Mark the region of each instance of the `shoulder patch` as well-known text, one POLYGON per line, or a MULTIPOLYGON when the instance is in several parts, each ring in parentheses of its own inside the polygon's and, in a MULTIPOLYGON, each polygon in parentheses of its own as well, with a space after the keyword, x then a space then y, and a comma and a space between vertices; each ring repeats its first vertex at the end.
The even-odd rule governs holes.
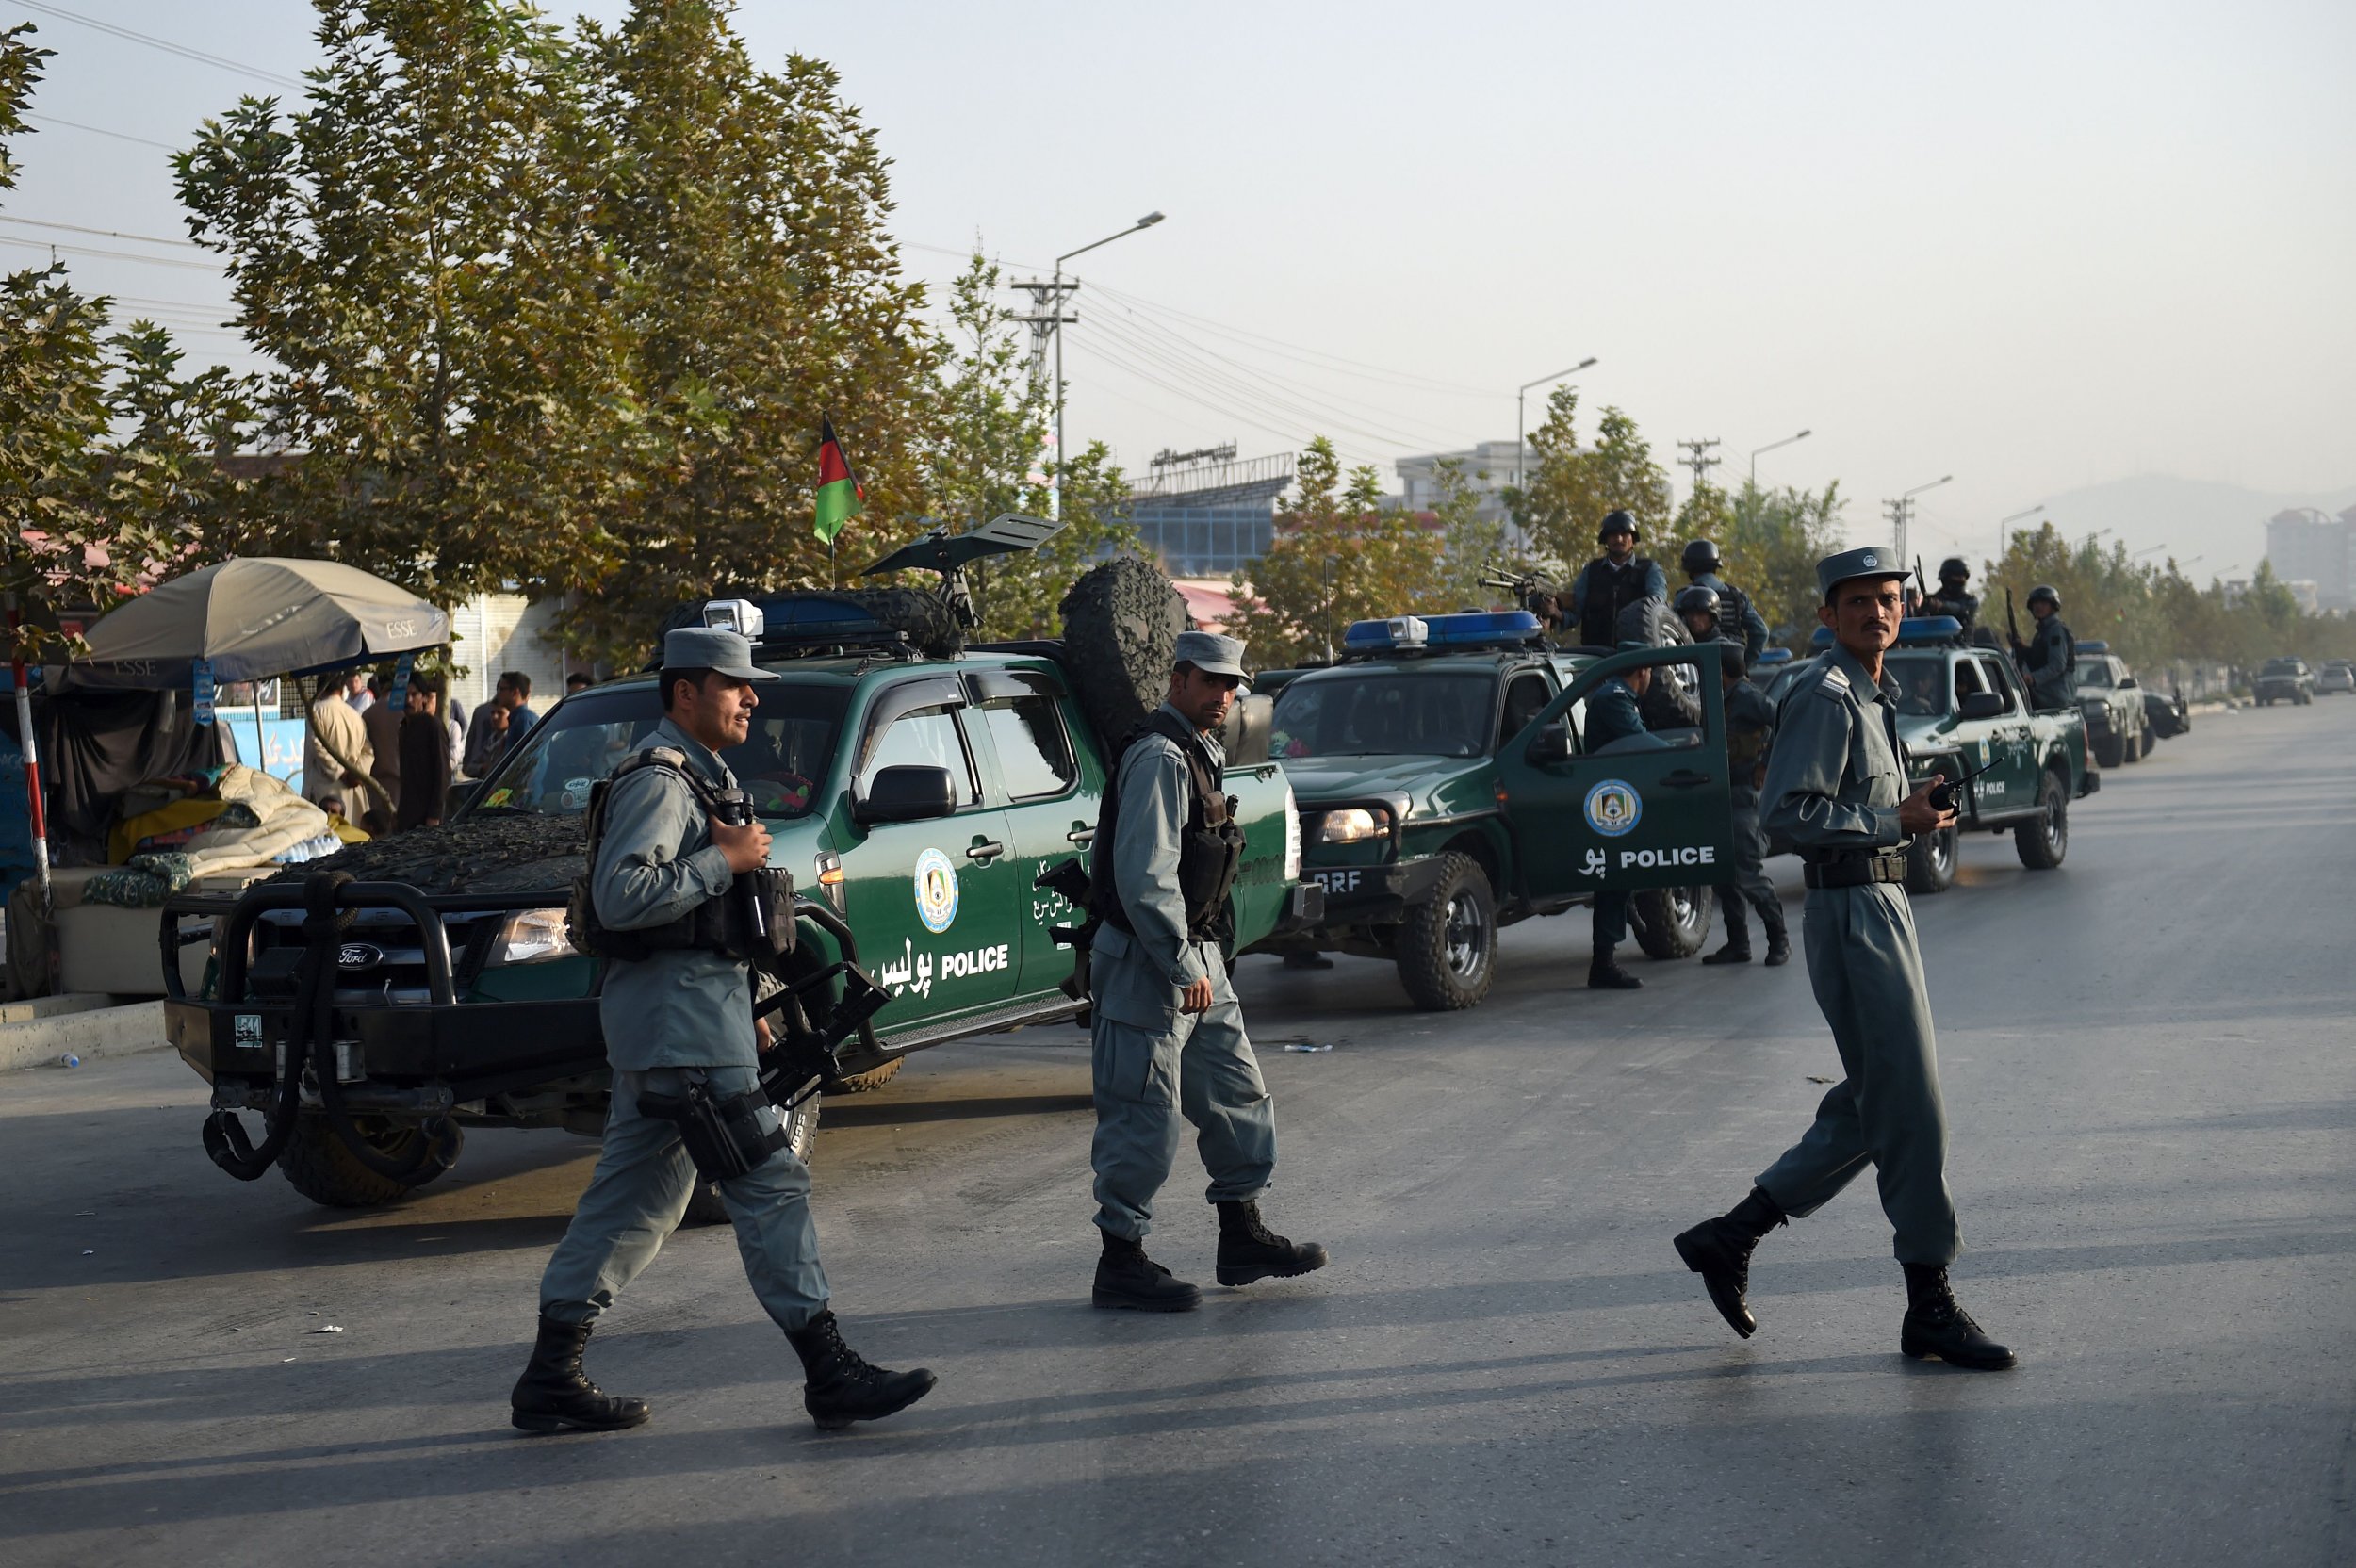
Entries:
POLYGON ((1821 689, 1844 694, 1850 691, 1850 683, 1844 672, 1836 664, 1826 663, 1820 683, 1821 689))

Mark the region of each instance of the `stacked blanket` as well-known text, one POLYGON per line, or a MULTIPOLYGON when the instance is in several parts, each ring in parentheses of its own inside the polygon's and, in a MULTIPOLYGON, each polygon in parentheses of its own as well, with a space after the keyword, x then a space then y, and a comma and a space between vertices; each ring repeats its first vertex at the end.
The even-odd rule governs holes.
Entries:
POLYGON ((220 768, 207 792, 191 791, 124 820, 114 840, 129 850, 123 869, 96 875, 84 886, 84 902, 132 907, 155 907, 196 878, 221 872, 275 864, 289 864, 336 852, 342 845, 326 813, 270 775, 238 763, 220 768))

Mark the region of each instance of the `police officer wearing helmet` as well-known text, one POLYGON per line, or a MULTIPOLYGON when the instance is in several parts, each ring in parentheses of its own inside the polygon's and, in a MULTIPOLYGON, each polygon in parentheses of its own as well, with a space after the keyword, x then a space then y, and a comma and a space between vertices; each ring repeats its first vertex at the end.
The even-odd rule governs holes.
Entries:
MULTIPOLYGON (((1585 700, 1585 739, 1588 751, 1620 742, 1622 750, 1663 750, 1668 743, 1649 731, 1643 716, 1643 702, 1662 672, 1648 664, 1605 679, 1585 700)), ((1628 893, 1623 889, 1601 889, 1595 893, 1592 906, 1592 951, 1589 989, 1640 989, 1643 982, 1618 966, 1613 951, 1627 938, 1628 893)), ((1656 645, 1639 641, 1619 643, 1616 652, 1641 651, 1656 645)))
MULTIPOLYGON (((1742 591, 1726 582, 1719 575, 1721 563, 1717 547, 1712 541, 1699 539, 1689 542, 1681 552, 1680 564, 1693 585, 1710 589, 1716 595, 1719 625, 1713 635, 1720 640, 1741 644, 1743 649, 1746 668, 1763 653, 1769 634, 1768 626, 1742 591)), ((1707 640, 1696 630, 1695 641, 1707 640)))
POLYGON ((1226 970, 1228 895, 1244 840, 1221 786, 1225 759, 1219 736, 1244 676, 1241 641, 1190 630, 1178 636, 1167 698, 1125 743, 1093 842, 1090 902, 1099 923, 1091 947, 1093 1094, 1097 1119, 1091 1157, 1102 1250, 1090 1298, 1096 1307, 1177 1312, 1198 1307, 1201 1291, 1149 1258, 1143 1249, 1155 1196, 1170 1175, 1185 1120, 1193 1124, 1219 1226, 1215 1277, 1224 1286, 1308 1273, 1327 1265, 1326 1250, 1270 1233, 1257 1210, 1276 1160, 1273 1113, 1226 970))
POLYGON ((1678 591, 1672 606, 1697 644, 1721 640, 1724 626, 1722 615, 1723 601, 1715 589, 1708 585, 1696 583, 1678 591))
POLYGON ((1679 1233, 1674 1245, 1736 1332, 1746 1339, 1757 1328, 1746 1301, 1749 1259, 1759 1240, 1789 1218, 1811 1214, 1872 1164, 1908 1290, 1899 1346, 1904 1354, 1987 1371, 2015 1365, 2013 1352, 1988 1337, 1955 1300, 1945 1271, 1959 1250, 1959 1233, 1944 1176, 1946 1135, 1929 1004, 1905 883, 1907 839, 1952 825, 1955 813, 1932 798, 1939 777, 1907 794, 1905 749, 1897 729, 1897 683, 1882 665, 1903 616, 1905 571, 1886 551, 1869 547, 1841 552, 1819 563, 1820 619, 1834 631, 1835 645, 1804 669, 1783 699, 1761 796, 1765 822, 1793 839, 1806 864, 1805 934, 1810 984, 1833 1034, 1846 1076, 1824 1097, 1812 1127, 1758 1178, 1752 1192, 1730 1212, 1679 1233))
POLYGON ((579 938, 608 956, 598 1008, 614 1079, 602 1150, 590 1183, 542 1278, 538 1344, 512 1396, 515 1426, 531 1432, 632 1428, 649 1417, 645 1400, 607 1396, 582 1373, 581 1354, 597 1319, 648 1264, 682 1217, 698 1181, 717 1181, 755 1296, 787 1337, 806 1368, 805 1407, 822 1429, 889 1415, 920 1398, 936 1383, 930 1371, 890 1372, 871 1365, 842 1341, 818 1253, 808 1169, 785 1144, 780 1116, 759 1086, 758 1054, 769 1045, 766 1021, 755 1020, 747 959, 729 955, 741 940, 713 936, 735 880, 766 866, 771 835, 757 819, 733 825, 714 812, 745 805, 718 752, 746 741, 759 682, 777 678, 752 663, 748 640, 728 629, 689 627, 666 633, 660 677, 663 718, 622 762, 594 806, 587 910, 575 909, 579 938))
POLYGON ((1654 561, 1636 555, 1637 525, 1628 511, 1614 509, 1600 523, 1597 538, 1606 554, 1590 562, 1574 580, 1568 591, 1568 624, 1577 628, 1581 645, 1607 649, 1618 645, 1623 613, 1645 598, 1666 599, 1666 576, 1654 561))
POLYGON ((2060 616, 2061 604, 2057 591, 2049 584, 2038 584, 2031 589, 2026 601, 2037 627, 2031 638, 2025 642, 2015 634, 2010 639, 2016 659, 2026 678, 2034 705, 2040 710, 2064 710, 2076 706, 2074 637, 2060 616))
POLYGON ((1967 590, 1970 573, 1967 563, 1957 556, 1943 560, 1939 568, 1939 588, 1922 599, 1919 612, 1925 616, 1952 616, 1960 623, 1963 636, 1968 640, 1973 632, 1979 607, 1979 598, 1967 590))
POLYGON ((1766 967, 1777 967, 1789 961, 1789 942, 1781 898, 1763 871, 1766 844, 1759 815, 1759 789, 1775 729, 1775 710, 1759 689, 1747 680, 1742 647, 1730 642, 1720 643, 1725 688, 1724 709, 1728 748, 1733 862, 1731 879, 1716 889, 1726 929, 1726 941, 1720 950, 1702 958, 1704 965, 1745 964, 1752 958, 1744 904, 1757 912, 1767 935, 1766 967))

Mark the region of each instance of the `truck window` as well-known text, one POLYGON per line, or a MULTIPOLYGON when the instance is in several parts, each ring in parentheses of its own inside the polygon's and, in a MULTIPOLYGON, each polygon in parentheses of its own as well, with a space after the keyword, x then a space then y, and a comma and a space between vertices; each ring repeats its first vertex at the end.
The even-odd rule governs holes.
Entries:
POLYGON ((1077 782, 1078 771, 1056 700, 1042 694, 992 701, 980 710, 997 752, 1009 798, 1022 800, 1061 795, 1077 782))
MULTIPOLYGON (((654 728, 661 717, 659 694, 651 685, 587 692, 564 700, 530 732, 489 778, 480 795, 483 808, 564 816, 586 809, 590 789, 654 728)), ((762 684, 746 742, 720 755, 765 817, 795 817, 808 813, 832 757, 846 702, 846 688, 777 682, 762 684)))
POLYGON ((1527 672, 1513 678, 1508 685, 1503 704, 1497 744, 1502 745, 1522 730, 1546 704, 1553 694, 1544 678, 1535 672, 1527 672))
POLYGON ((1986 689, 1994 692, 2004 699, 2004 712, 2015 712, 2017 706, 2010 684, 2000 671, 1992 656, 1977 654, 1972 661, 1979 668, 1980 677, 1985 683, 1986 689))
POLYGON ((1955 689, 1957 699, 1988 690, 1976 660, 1965 659, 1955 664, 1955 689))
POLYGON ((873 744, 865 765, 855 783, 856 792, 864 795, 877 772, 889 766, 926 766, 945 769, 956 781, 960 804, 971 805, 978 801, 978 788, 954 712, 947 707, 920 710, 897 717, 873 744))
POLYGON ((2081 658, 2075 672, 2075 683, 2082 688, 2108 689, 2114 685, 2113 674, 2107 658, 2081 658))
POLYGON ((1487 673, 1412 674, 1369 670, 1294 681, 1280 694, 1272 719, 1271 750, 1280 759, 1343 756, 1408 755, 1471 758, 1490 751, 1489 717, 1496 698, 1495 676, 1487 673))
POLYGON ((1900 690, 1896 710, 1903 716, 1941 716, 1949 711, 1949 656, 1942 650, 1895 651, 1885 656, 1885 667, 1897 682, 1900 690))

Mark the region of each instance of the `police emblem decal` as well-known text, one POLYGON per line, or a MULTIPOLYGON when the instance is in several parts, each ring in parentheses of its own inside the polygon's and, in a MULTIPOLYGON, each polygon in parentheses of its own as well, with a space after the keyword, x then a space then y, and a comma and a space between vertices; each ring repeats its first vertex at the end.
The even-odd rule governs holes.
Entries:
POLYGON ((926 929, 937 934, 947 930, 955 922, 958 902, 958 887, 955 868, 943 851, 928 847, 917 858, 913 876, 914 900, 920 919, 926 929))
POLYGON ((1861 563, 1864 566, 1871 567, 1877 565, 1877 557, 1870 551, 1860 557, 1861 563))
POLYGON ((1641 819, 1642 802, 1638 792, 1626 781, 1606 778, 1589 790, 1584 802, 1584 817, 1595 831, 1606 837, 1618 838, 1633 830, 1641 819))

